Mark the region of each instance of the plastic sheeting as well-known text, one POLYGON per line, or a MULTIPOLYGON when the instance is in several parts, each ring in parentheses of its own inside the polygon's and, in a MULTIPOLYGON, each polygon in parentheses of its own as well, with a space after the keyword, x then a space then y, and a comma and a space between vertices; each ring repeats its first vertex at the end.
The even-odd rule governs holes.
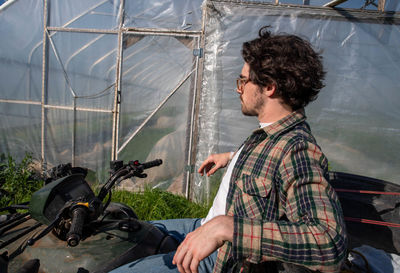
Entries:
MULTIPOLYGON (((326 72, 326 86, 321 92, 318 99, 306 108, 308 119, 317 140, 330 161, 331 170, 354 173, 400 183, 400 157, 399 153, 400 141, 400 97, 397 80, 400 74, 400 45, 399 19, 391 20, 377 19, 377 13, 372 13, 341 10, 336 11, 322 8, 304 8, 251 3, 247 4, 222 1, 209 1, 205 31, 206 39, 204 73, 200 117, 200 131, 196 169, 210 153, 233 151, 238 148, 241 143, 258 125, 256 118, 244 117, 241 113, 235 80, 240 73, 243 62, 241 56, 241 47, 243 42, 256 38, 260 27, 270 24, 272 32, 283 32, 296 34, 309 40, 317 50, 322 50, 326 72)), ((203 200, 215 190, 215 179, 196 175, 193 193, 196 199, 203 200)))
POLYGON ((166 1, 152 0, 146 1, 126 1, 124 9, 126 14, 128 14, 125 20, 124 25, 128 27, 157 28, 179 29, 184 30, 201 30, 202 23, 201 2, 197 0, 193 1, 183 0, 166 1))
MULTIPOLYGON (((273 5, 267 1, 263 3, 239 1, 204 1, 199 0, 139 1, 104 0, 70 1, 54 0, 40 1, 14 0, 0 7, 0 116, 0 151, 21 159, 25 152, 30 152, 48 168, 58 164, 70 162, 95 171, 100 184, 108 174, 108 164, 111 158, 146 161, 162 157, 164 164, 148 172, 149 176, 146 180, 128 181, 122 186, 129 189, 146 184, 182 194, 187 193, 186 182, 190 181, 191 198, 200 201, 208 200, 217 187, 221 172, 209 180, 193 172, 210 153, 235 150, 257 124, 256 118, 242 117, 238 97, 235 91, 235 80, 242 66, 240 51, 242 42, 255 38, 261 25, 271 25, 271 31, 294 33, 307 38, 318 48, 323 50, 324 62, 327 72, 326 86, 322 91, 318 100, 306 109, 314 134, 330 160, 332 170, 361 174, 399 183, 399 94, 396 80, 399 74, 400 36, 398 15, 300 6, 273 5), (203 56, 199 58, 198 54, 201 43, 204 17, 205 29, 204 36, 205 44, 203 56), (47 3, 48 18, 45 15, 44 3, 47 3), (197 143, 191 155, 191 142, 197 143), (202 5, 207 7, 203 18, 202 5)), ((386 1, 385 8, 398 9, 398 1, 386 1)), ((319 5, 322 0, 310 0, 309 5, 319 5)))
MULTIPOLYGON (((146 161, 161 158, 165 161, 162 166, 149 171, 149 178, 143 181, 153 186, 184 194, 186 190, 184 180, 188 156, 193 98, 196 86, 198 57, 192 52, 199 47, 202 19, 201 1, 128 1, 112 0, 66 1, 58 0, 36 1, 18 0, 8 3, 0 9, 0 34, 3 38, 0 44, 0 112, 2 119, 0 123, 1 137, 0 152, 10 154, 19 160, 29 151, 47 169, 62 163, 72 162, 76 166, 86 167, 96 172, 98 181, 102 183, 108 174, 109 161, 114 158, 125 161, 134 160, 146 161), (44 34, 47 46, 43 49, 44 34)), ((124 187, 131 188, 129 180, 124 187)))

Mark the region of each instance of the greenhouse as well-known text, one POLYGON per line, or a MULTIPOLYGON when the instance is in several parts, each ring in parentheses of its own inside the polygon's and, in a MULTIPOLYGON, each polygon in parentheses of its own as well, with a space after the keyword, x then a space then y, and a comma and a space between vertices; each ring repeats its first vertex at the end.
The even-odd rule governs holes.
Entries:
POLYGON ((26 0, 8 0, 0 8, 0 76, 1 152, 21 159, 28 151, 44 171, 59 164, 68 162, 94 171, 100 182, 107 176, 111 160, 138 160, 142 162, 160 158, 164 164, 148 173, 148 177, 139 181, 127 181, 121 184, 122 188, 133 190, 146 184, 179 194, 198 201, 209 200, 218 184, 196 173, 201 163, 210 153, 234 151, 258 125, 256 119, 242 116, 235 81, 243 63, 240 53, 242 43, 256 37, 258 29, 268 24, 273 32, 293 33, 306 38, 322 53, 327 76, 318 100, 306 108, 307 117, 319 144, 328 158, 331 170, 348 172, 400 183, 400 98, 398 79, 400 72, 400 5, 397 0, 375 1, 252 1, 194 0, 144 1, 110 0, 65 1, 57 0, 30 1, 26 0))

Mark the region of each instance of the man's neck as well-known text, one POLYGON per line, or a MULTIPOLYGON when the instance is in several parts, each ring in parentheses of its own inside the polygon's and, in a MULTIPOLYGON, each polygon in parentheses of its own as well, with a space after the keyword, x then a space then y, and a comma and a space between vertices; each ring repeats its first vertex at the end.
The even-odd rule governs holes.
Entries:
POLYGON ((293 112, 292 108, 289 106, 278 101, 270 101, 263 110, 258 116, 258 119, 260 123, 273 123, 285 117, 293 112))

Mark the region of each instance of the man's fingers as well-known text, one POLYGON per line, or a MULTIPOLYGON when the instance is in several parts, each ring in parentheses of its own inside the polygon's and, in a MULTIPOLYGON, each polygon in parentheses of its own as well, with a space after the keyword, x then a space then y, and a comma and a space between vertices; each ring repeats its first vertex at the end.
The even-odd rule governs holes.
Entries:
POLYGON ((213 174, 219 169, 223 166, 219 163, 215 163, 215 165, 207 172, 207 176, 209 176, 213 174))
POLYGON ((185 256, 185 251, 182 251, 182 249, 179 251, 178 249, 177 252, 175 254, 173 261, 173 265, 174 263, 177 267, 179 272, 182 273, 186 273, 185 269, 182 266, 182 261, 184 260, 185 256))
POLYGON ((215 163, 211 162, 207 159, 208 160, 205 160, 199 168, 198 171, 201 174, 203 174, 203 172, 205 169, 207 173, 209 169, 213 164, 215 163))
POLYGON ((185 273, 191 273, 191 268, 192 258, 193 256, 191 252, 187 252, 182 262, 182 266, 184 270, 185 273))
POLYGON ((199 260, 196 258, 192 258, 192 261, 190 267, 191 273, 198 273, 199 260))
POLYGON ((215 173, 220 167, 216 165, 214 165, 214 167, 210 169, 207 173, 207 176, 209 176, 215 173))
POLYGON ((183 259, 184 255, 184 251, 182 251, 183 245, 184 244, 180 244, 177 249, 175 255, 174 255, 172 263, 176 265, 180 264, 183 259))

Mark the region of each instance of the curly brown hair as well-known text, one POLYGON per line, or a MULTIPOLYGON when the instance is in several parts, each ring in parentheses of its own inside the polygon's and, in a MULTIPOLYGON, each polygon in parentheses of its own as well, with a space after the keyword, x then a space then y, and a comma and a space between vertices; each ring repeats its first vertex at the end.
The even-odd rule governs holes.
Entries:
POLYGON ((265 87, 272 83, 276 84, 276 95, 282 99, 284 103, 288 105, 294 110, 304 107, 311 101, 316 99, 320 89, 324 87, 323 81, 325 74, 322 63, 322 58, 319 53, 315 52, 309 42, 295 35, 272 34, 268 30, 268 25, 259 29, 259 38, 243 43, 242 55, 245 62, 249 64, 250 70, 250 80, 261 87, 265 87))

